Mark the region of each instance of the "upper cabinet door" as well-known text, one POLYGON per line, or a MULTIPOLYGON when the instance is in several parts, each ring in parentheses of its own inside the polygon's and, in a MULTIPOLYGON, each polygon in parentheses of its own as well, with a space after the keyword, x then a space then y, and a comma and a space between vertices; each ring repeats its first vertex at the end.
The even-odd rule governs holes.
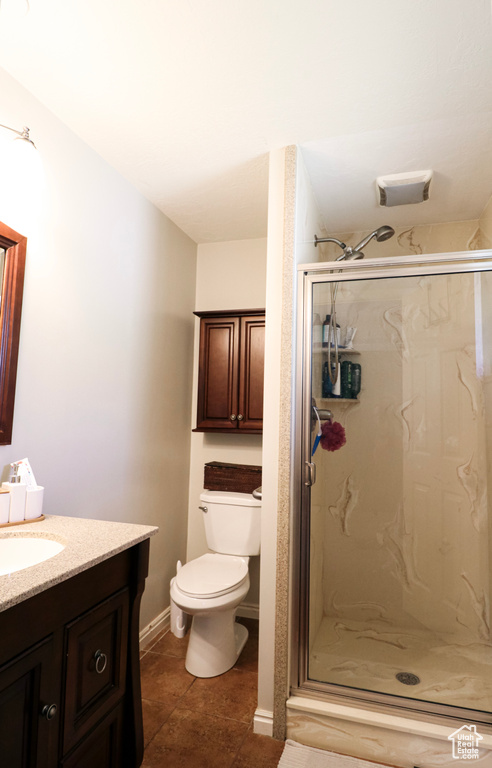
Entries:
POLYGON ((228 430, 237 428, 238 400, 239 326, 239 317, 203 317, 201 321, 197 416, 197 429, 202 430, 216 429, 228 430))
POLYGON ((211 432, 222 432, 239 431, 260 434, 262 429, 263 399, 264 337, 265 317, 264 310, 250 310, 236 311, 232 310, 227 312, 212 312, 196 313, 201 319, 200 336, 197 417, 196 431, 211 432))
POLYGON ((238 425, 239 429, 248 431, 255 430, 262 430, 263 414, 264 353, 265 341, 265 317, 241 317, 241 331, 240 335, 241 341, 239 391, 239 404, 238 425))

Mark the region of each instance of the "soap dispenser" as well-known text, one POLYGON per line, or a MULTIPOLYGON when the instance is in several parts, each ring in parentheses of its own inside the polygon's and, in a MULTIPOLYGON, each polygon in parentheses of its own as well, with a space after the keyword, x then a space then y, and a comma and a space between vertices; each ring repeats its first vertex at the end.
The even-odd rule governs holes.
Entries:
POLYGON ((24 483, 21 483, 21 478, 18 473, 19 467, 14 464, 13 473, 9 482, 2 483, 2 487, 8 490, 10 494, 10 498, 9 523, 22 522, 25 518, 25 514, 27 487, 24 483))

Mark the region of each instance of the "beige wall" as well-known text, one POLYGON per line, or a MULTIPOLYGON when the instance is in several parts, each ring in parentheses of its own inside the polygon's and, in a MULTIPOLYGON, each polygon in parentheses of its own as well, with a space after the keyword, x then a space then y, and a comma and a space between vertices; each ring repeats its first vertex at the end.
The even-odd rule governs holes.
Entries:
POLYGON ((185 557, 189 462, 196 244, 10 77, 0 71, 2 122, 14 126, 29 125, 44 167, 44 187, 33 211, 8 209, 3 201, 0 218, 22 227, 29 240, 12 445, 0 448, 0 464, 6 477, 8 463, 28 455, 39 483, 45 486, 45 513, 158 525, 161 531, 151 542, 151 568, 142 605, 143 626, 169 605, 169 582, 177 557, 185 557))
MULTIPOLYGON (((365 257, 370 258, 390 257, 452 252, 466 250, 474 250, 484 247, 482 244, 479 219, 459 222, 450 222, 442 224, 426 225, 417 225, 410 227, 396 227, 394 237, 379 243, 374 239, 364 248, 365 257)), ((326 243, 318 246, 318 261, 330 261, 339 257, 342 252, 336 244, 326 243)), ((334 234, 330 233, 350 246, 355 247, 370 231, 362 231, 334 234)), ((389 214, 387 223, 391 224, 391 214, 389 214)))
MULTIPOLYGON (((266 258, 266 238, 248 240, 201 244, 198 249, 195 309, 199 311, 256 308, 265 308, 266 258)), ((200 494, 203 488, 204 464, 210 461, 221 461, 257 465, 262 465, 262 439, 260 435, 192 433, 191 440, 187 549, 187 560, 195 558, 207 551, 202 515, 198 508, 200 494)), ((198 371, 199 318, 195 318, 195 354, 193 376, 192 426, 196 426, 196 406, 198 371)), ((259 558, 254 558, 250 565, 251 589, 245 601, 246 604, 258 605, 259 558)))
POLYGON ((492 247, 492 197, 491 197, 484 209, 480 217, 479 222, 480 232, 481 230, 480 248, 486 249, 492 247))

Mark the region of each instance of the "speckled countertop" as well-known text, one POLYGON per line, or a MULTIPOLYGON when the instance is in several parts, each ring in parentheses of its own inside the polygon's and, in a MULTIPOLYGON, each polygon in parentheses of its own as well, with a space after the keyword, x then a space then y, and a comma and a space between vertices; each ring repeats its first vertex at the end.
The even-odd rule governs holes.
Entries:
POLYGON ((45 520, 6 528, 0 528, 0 537, 23 536, 49 538, 64 544, 65 548, 57 555, 36 565, 0 577, 0 612, 69 578, 158 533, 158 527, 60 516, 46 516, 45 520))

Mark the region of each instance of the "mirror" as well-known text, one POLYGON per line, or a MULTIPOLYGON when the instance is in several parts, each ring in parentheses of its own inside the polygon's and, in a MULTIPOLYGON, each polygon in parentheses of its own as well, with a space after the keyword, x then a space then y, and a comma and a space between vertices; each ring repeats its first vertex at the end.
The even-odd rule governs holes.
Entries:
POLYGON ((4 224, 0 221, 0 284, 1 288, 0 301, 0 445, 11 445, 15 394, 23 292, 27 239, 4 224))

